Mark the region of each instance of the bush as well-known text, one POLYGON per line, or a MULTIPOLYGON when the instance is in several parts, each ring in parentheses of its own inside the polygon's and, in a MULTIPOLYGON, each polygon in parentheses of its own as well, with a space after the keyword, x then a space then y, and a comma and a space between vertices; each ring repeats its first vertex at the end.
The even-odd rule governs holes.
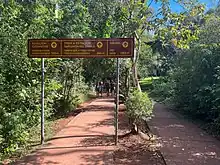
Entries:
POLYGON ((147 94, 139 91, 137 90, 133 90, 135 91, 130 92, 129 96, 125 102, 126 108, 127 109, 126 112, 129 118, 133 123, 138 124, 143 119, 149 119, 151 117, 152 111, 153 110, 152 103, 147 94))
POLYGON ((4 115, 1 122, 3 126, 1 128, 2 141, 1 144, 0 151, 5 154, 10 154, 14 152, 22 146, 26 144, 27 142, 28 137, 27 126, 25 123, 24 118, 21 116, 23 115, 22 112, 18 111, 17 112, 4 114, 4 115))
POLYGON ((202 120, 209 122, 213 122, 219 115, 219 102, 220 96, 218 91, 220 84, 219 77, 220 79, 219 71, 220 55, 219 57, 220 48, 216 47, 200 48, 202 47, 196 47, 192 49, 187 51, 186 51, 182 57, 178 60, 178 66, 175 70, 174 74, 170 78, 176 82, 174 93, 174 101, 178 107, 180 107, 184 112, 202 120))
POLYGON ((63 96, 61 99, 57 100, 54 106, 54 115, 58 117, 65 115, 72 111, 76 108, 79 103, 80 105, 80 99, 78 95, 73 95, 75 96, 71 96, 71 98, 67 99, 66 100, 63 96))
POLYGON ((183 52, 180 54, 175 66, 169 76, 165 78, 161 78, 153 81, 153 89, 151 93, 154 96, 162 98, 161 100, 169 100, 175 105, 177 109, 193 118, 201 120, 205 122, 208 129, 218 134, 219 134, 220 122, 220 101, 220 65, 219 67, 220 59, 220 46, 209 46, 203 47, 195 47, 183 52))
POLYGON ((158 101, 165 101, 172 100, 175 84, 172 80, 168 79, 168 77, 160 77, 160 79, 153 80, 152 85, 152 89, 150 93, 150 96, 154 98, 158 101))

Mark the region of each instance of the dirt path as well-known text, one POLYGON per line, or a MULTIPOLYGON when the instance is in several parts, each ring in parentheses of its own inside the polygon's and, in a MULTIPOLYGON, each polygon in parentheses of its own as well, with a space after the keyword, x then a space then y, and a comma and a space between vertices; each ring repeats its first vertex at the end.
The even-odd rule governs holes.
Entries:
POLYGON ((153 132, 157 134, 160 138, 161 147, 161 151, 166 161, 167 165, 220 165, 220 142, 216 139, 212 137, 196 126, 196 125, 185 119, 180 115, 176 116, 164 106, 160 104, 156 103, 154 106, 154 116, 150 123, 150 128, 151 126, 153 132))
MULTIPOLYGON (((83 111, 69 122, 53 139, 49 141, 42 147, 32 154, 27 156, 15 163, 17 165, 58 165, 56 164, 65 165, 133 165, 164 165, 164 164, 160 156, 154 151, 150 151, 147 143, 134 136, 125 138, 119 140, 119 147, 114 146, 114 107, 113 99, 107 98, 101 98, 93 101, 89 104, 83 107, 83 111)), ((128 123, 123 111, 120 111, 119 116, 119 133, 122 134, 128 131, 128 123)), ((123 105, 121 105, 121 109, 124 109, 123 105)))
POLYGON ((16 165, 20 165, 24 164, 31 165, 50 165, 54 164, 71 165, 91 165, 108 164, 112 164, 112 154, 114 150, 113 136, 114 132, 113 119, 114 112, 113 109, 114 105, 111 101, 113 100, 103 99, 99 99, 92 102, 84 108, 83 107, 84 111, 78 115, 67 124, 65 128, 60 131, 56 136, 43 147, 33 154, 26 157, 22 160, 16 163, 16 165))

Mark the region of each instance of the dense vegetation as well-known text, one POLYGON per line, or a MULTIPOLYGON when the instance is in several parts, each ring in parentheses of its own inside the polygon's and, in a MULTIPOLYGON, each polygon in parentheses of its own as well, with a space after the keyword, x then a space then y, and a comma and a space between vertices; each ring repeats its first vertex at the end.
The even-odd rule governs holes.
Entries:
MULTIPOLYGON (((79 5, 74 5, 73 9, 77 10, 83 14, 71 19, 75 22, 71 22, 68 16, 71 11, 69 11, 64 7, 65 1, 62 1, 61 6, 63 13, 58 21, 54 16, 54 4, 45 2, 33 3, 26 1, 1 1, 0 4, 1 13, 0 32, 0 50, 1 48, 0 57, 0 96, 0 154, 9 154, 19 149, 27 143, 30 135, 29 128, 37 126, 40 122, 40 116, 41 68, 41 59, 31 59, 27 58, 27 47, 26 47, 28 38, 52 38, 62 36, 72 36, 79 37, 79 35, 86 35, 90 32, 87 30, 82 31, 82 28, 73 25, 79 24, 87 24, 88 19, 84 19, 85 9, 79 5), (72 25, 70 30, 68 25, 61 29, 57 27, 64 23, 68 20, 72 25)), ((88 92, 88 87, 84 82, 82 75, 83 70, 81 59, 45 59, 45 116, 47 120, 58 114, 63 114, 74 108, 79 103, 79 96, 88 92)))
POLYGON ((205 122, 205 127, 210 131, 215 134, 220 134, 220 104, 219 106, 220 94, 220 52, 219 37, 220 39, 219 26, 220 22, 219 7, 218 7, 207 12, 205 21, 201 23, 199 30, 200 32, 196 41, 197 42, 191 42, 189 49, 184 49, 178 50, 175 56, 175 60, 168 61, 168 65, 172 64, 170 68, 164 76, 159 79, 153 81, 151 84, 149 80, 142 81, 149 86, 145 85, 150 92, 151 90, 151 95, 157 99, 166 103, 171 104, 180 112, 186 114, 192 118, 205 122))
MULTIPOLYGON (((166 77, 166 85, 172 82, 177 82, 179 72, 186 75, 185 79, 180 81, 188 81, 183 83, 179 81, 179 86, 172 84, 169 89, 169 94, 175 96, 180 92, 182 96, 187 97, 188 93, 181 93, 187 86, 182 87, 189 82, 199 81, 194 77, 196 73, 200 71, 197 66, 201 68, 206 74, 208 76, 213 76, 213 81, 207 77, 203 77, 198 73, 200 83, 207 79, 206 84, 195 84, 190 86, 191 98, 196 97, 192 94, 197 94, 194 86, 201 87, 200 95, 196 96, 197 105, 202 102, 204 91, 209 90, 212 97, 207 101, 211 102, 218 98, 218 85, 213 85, 218 82, 217 73, 217 66, 218 62, 217 57, 219 49, 215 46, 204 49, 198 49, 196 43, 192 49, 186 50, 193 41, 198 38, 199 31, 203 29, 204 38, 200 37, 200 43, 206 42, 206 37, 212 35, 218 44, 218 38, 210 29, 216 29, 217 25, 211 22, 219 22, 219 17, 215 17, 215 11, 210 12, 210 17, 204 26, 203 19, 204 6, 190 0, 178 1, 181 5, 185 6, 184 11, 180 13, 173 13, 170 9, 169 1, 165 0, 155 0, 155 2, 160 2, 160 8, 155 12, 151 7, 151 1, 143 0, 120 1, 116 0, 77 0, 73 1, 65 0, 50 0, 32 1, 11 0, 7 1, 0 1, 0 96, 0 157, 1 159, 27 146, 28 139, 30 139, 30 129, 38 126, 40 122, 41 59, 27 59, 27 39, 32 38, 94 38, 101 37, 105 38, 114 37, 134 37, 135 41, 135 49, 134 58, 130 59, 121 59, 120 76, 122 93, 128 98, 128 114, 135 115, 137 119, 142 115, 150 115, 152 109, 148 96, 142 93, 138 79, 149 74, 158 75, 166 75, 171 72, 170 76, 166 77), (129 87, 133 87, 138 90, 134 93, 129 93, 129 87), (180 52, 178 59, 175 55, 180 52), (56 9, 56 2, 60 6, 56 9), (196 71, 188 74, 190 70, 196 71), (177 61, 181 61, 178 66, 177 61), (200 53, 204 54, 201 58, 200 53), (205 67, 210 68, 208 71, 205 67), (138 99, 139 103, 134 100, 138 99), (187 78, 190 74, 191 78, 187 78)), ((98 58, 100 59, 45 59, 45 116, 47 120, 68 112, 73 110, 80 101, 80 96, 85 95, 90 91, 90 87, 95 81, 111 77, 115 78, 115 60, 98 58)), ((212 107, 214 112, 218 111, 218 107, 217 100, 215 100, 215 107, 212 107)), ((187 105, 187 102, 179 105, 187 105)), ((180 100, 180 96, 175 98, 180 100)), ((204 109, 201 105, 200 110, 204 109)))

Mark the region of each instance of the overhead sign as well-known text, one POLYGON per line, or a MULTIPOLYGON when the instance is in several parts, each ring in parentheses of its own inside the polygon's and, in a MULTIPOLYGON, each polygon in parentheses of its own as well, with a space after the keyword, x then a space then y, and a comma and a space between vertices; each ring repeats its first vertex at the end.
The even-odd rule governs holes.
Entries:
POLYGON ((126 58, 133 57, 134 53, 134 39, 132 38, 115 38, 111 39, 112 38, 108 39, 29 39, 28 42, 28 57, 33 58, 126 58))

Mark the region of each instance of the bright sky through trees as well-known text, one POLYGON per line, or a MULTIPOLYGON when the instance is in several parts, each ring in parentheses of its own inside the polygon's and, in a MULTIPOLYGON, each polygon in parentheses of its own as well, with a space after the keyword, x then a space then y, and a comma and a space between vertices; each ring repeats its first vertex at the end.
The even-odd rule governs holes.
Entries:
MULTIPOLYGON (((216 7, 217 3, 218 0, 198 0, 198 2, 203 3, 205 4, 206 8, 207 9, 211 8, 216 7)), ((177 12, 179 12, 184 9, 179 5, 179 4, 174 1, 176 0, 170 0, 171 7, 172 11, 177 12)), ((152 6, 156 9, 160 8, 159 7, 159 3, 155 3, 155 0, 152 4, 152 6)))

